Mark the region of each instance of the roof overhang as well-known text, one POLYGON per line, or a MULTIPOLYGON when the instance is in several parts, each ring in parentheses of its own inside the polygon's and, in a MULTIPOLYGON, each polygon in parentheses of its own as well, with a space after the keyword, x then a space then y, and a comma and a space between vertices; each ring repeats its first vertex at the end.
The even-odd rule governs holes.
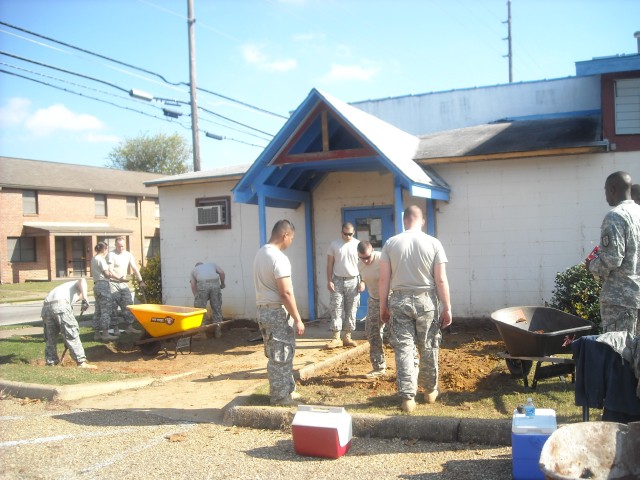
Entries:
POLYGON ((415 162, 421 165, 431 165, 482 161, 586 154, 606 152, 609 148, 608 142, 602 140, 600 112, 584 112, 564 116, 548 118, 506 120, 490 124, 485 124, 421 136, 419 147, 414 158, 415 162))
POLYGON ((331 172, 390 172, 394 175, 396 184, 421 197, 445 200, 449 199, 449 186, 435 173, 416 164, 413 159, 419 143, 419 139, 367 113, 317 90, 313 89, 242 178, 233 189, 234 201, 239 203, 258 204, 261 198, 268 207, 297 208, 331 172), (341 145, 332 149, 332 144, 341 145))
POLYGON ((130 230, 111 226, 107 224, 89 224, 85 223, 55 222, 48 223, 40 222, 26 222, 24 225, 24 234, 27 236, 46 236, 50 235, 65 236, 88 236, 99 235, 106 236, 129 235, 134 232, 130 230))

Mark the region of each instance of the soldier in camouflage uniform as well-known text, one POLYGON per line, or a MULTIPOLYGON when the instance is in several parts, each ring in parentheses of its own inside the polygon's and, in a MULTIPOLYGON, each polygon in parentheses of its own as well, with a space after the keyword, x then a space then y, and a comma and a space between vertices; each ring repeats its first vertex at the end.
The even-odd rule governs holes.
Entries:
POLYGON ((73 312, 72 304, 78 300, 82 299, 82 308, 84 312, 89 305, 87 301, 87 281, 83 278, 78 280, 64 283, 53 289, 45 298, 41 314, 43 320, 45 344, 45 359, 48 366, 57 365, 60 361, 57 351, 57 333, 62 333, 63 341, 71 356, 80 368, 97 368, 93 365, 90 365, 86 360, 85 352, 79 337, 79 326, 73 312))
POLYGON ((418 384, 424 388, 424 402, 434 403, 438 395, 438 355, 442 329, 452 324, 452 316, 449 289, 445 266, 447 258, 440 241, 422 232, 425 221, 421 208, 411 205, 404 212, 404 223, 405 231, 389 239, 384 245, 381 256, 379 290, 381 317, 384 323, 391 321, 391 342, 395 352, 398 393, 402 400, 402 411, 412 412, 416 405, 415 400, 418 384), (416 347, 420 355, 419 369, 416 373, 414 352, 416 347))
POLYGON ((356 313, 359 306, 359 291, 357 246, 359 242, 354 236, 355 230, 352 223, 347 222, 342 225, 340 239, 331 242, 327 254, 327 286, 330 296, 331 323, 330 328, 333 338, 325 347, 331 349, 341 346, 353 347, 357 345, 351 336, 356 327, 356 313), (342 340, 340 338, 340 331, 344 332, 342 340))
POLYGON ((136 277, 141 289, 145 289, 146 285, 142 278, 135 259, 133 255, 125 249, 126 238, 123 236, 118 236, 115 241, 115 249, 107 254, 106 260, 110 270, 114 275, 110 279, 109 283, 112 300, 112 308, 111 325, 116 335, 120 333, 117 317, 117 308, 118 306, 127 325, 126 332, 138 334, 141 331, 134 327, 138 324, 132 312, 126 306, 133 304, 133 300, 131 292, 127 283, 130 280, 126 277, 131 270, 136 277))
POLYGON ((370 345, 370 359, 373 369, 367 376, 373 378, 381 376, 386 373, 386 364, 383 345, 383 332, 385 325, 380 318, 380 304, 378 296, 378 288, 380 268, 380 259, 381 253, 374 250, 370 242, 365 239, 359 243, 357 248, 359 260, 358 267, 361 279, 358 292, 362 293, 366 287, 369 294, 365 327, 366 336, 370 345))
POLYGON ((626 331, 633 335, 638 334, 638 310, 640 306, 640 266, 639 262, 640 246, 640 206, 633 201, 631 195, 631 176, 625 172, 614 172, 605 181, 605 194, 607 203, 614 208, 605 215, 601 228, 600 248, 595 259, 586 261, 587 270, 602 279, 602 287, 600 295, 601 327, 604 333, 612 331, 626 331))
POLYGON ((294 295, 291 277, 291 263, 283 251, 293 243, 295 232, 293 225, 287 220, 280 220, 274 225, 269 242, 260 249, 256 255, 253 268, 257 310, 257 320, 263 338, 265 355, 268 359, 267 369, 270 391, 270 404, 275 405, 286 405, 299 398, 295 390, 295 382, 293 376, 293 361, 295 354, 296 334, 300 335, 304 334, 305 328, 298 311, 294 295))
POLYGON ((110 288, 109 281, 114 275, 109 269, 105 257, 108 251, 108 246, 105 242, 100 242, 94 248, 95 254, 91 262, 91 273, 94 283, 94 289, 95 309, 93 319, 94 339, 100 341, 106 341, 115 340, 119 337, 109 334, 110 317, 112 310, 112 298, 110 288))
MULTIPOLYGON (((194 307, 199 308, 206 308, 210 302, 213 319, 212 321, 207 321, 208 324, 219 324, 223 321, 222 312, 222 298, 221 289, 225 289, 225 272, 221 267, 212 262, 197 262, 190 275, 190 283, 192 291, 194 295, 194 307)), ((222 333, 220 325, 217 325, 213 333, 215 338, 220 338, 222 333)))

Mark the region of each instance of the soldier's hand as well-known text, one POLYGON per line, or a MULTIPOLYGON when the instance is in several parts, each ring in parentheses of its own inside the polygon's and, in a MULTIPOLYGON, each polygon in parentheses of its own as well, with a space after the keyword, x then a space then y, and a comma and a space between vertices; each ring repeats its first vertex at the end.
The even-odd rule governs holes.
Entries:
POLYGON ((81 313, 85 312, 89 307, 90 306, 89 302, 85 299, 83 299, 81 303, 81 313))
POLYGON ((296 320, 295 323, 296 331, 297 335, 303 335, 305 331, 305 327, 303 322, 301 321, 303 320, 296 320))

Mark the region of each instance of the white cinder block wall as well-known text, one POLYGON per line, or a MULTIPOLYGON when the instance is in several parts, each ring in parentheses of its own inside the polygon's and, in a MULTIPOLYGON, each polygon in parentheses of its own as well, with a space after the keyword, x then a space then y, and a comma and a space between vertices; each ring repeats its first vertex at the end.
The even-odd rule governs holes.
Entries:
POLYGON ((450 203, 437 202, 436 234, 443 244, 449 259, 448 271, 454 315, 460 317, 488 317, 492 311, 506 306, 527 305, 540 306, 551 299, 556 274, 582 261, 599 241, 600 226, 604 215, 610 208, 605 201, 604 182, 609 174, 619 170, 627 171, 640 181, 640 170, 636 153, 608 153, 602 154, 441 165, 435 167, 452 188, 450 203))
MULTIPOLYGON (((258 208, 254 205, 231 203, 232 229, 196 231, 196 216, 195 199, 202 197, 223 196, 230 195, 235 182, 212 182, 199 184, 164 187, 159 189, 161 212, 161 244, 163 303, 170 305, 193 306, 193 296, 189 284, 189 274, 197 261, 211 261, 221 266, 226 275, 226 288, 222 291, 224 319, 241 318, 255 318, 256 312, 252 271, 255 254, 260 246, 259 241, 258 208)), ((274 222, 285 217, 296 225, 296 236, 293 245, 285 251, 292 263, 296 298, 302 317, 308 317, 307 300, 307 276, 305 258, 304 209, 290 210, 267 208, 267 242, 274 222)))

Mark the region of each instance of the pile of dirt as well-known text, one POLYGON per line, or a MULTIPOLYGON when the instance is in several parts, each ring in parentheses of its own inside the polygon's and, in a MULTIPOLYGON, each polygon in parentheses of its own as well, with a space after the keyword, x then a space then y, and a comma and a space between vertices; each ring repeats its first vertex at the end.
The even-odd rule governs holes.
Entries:
MULTIPOLYGON (((503 341, 496 329, 485 324, 471 324, 444 330, 439 356, 439 384, 441 391, 456 392, 474 392, 493 390, 497 384, 509 377, 505 362, 497 355, 505 350, 503 341)), ((365 390, 372 394, 396 393, 396 374, 394 352, 390 345, 385 345, 385 354, 387 366, 387 372, 384 376, 373 379, 365 377, 372 370, 368 354, 361 355, 325 372, 319 376, 303 383, 307 385, 320 385, 331 388, 348 387, 365 390)))

